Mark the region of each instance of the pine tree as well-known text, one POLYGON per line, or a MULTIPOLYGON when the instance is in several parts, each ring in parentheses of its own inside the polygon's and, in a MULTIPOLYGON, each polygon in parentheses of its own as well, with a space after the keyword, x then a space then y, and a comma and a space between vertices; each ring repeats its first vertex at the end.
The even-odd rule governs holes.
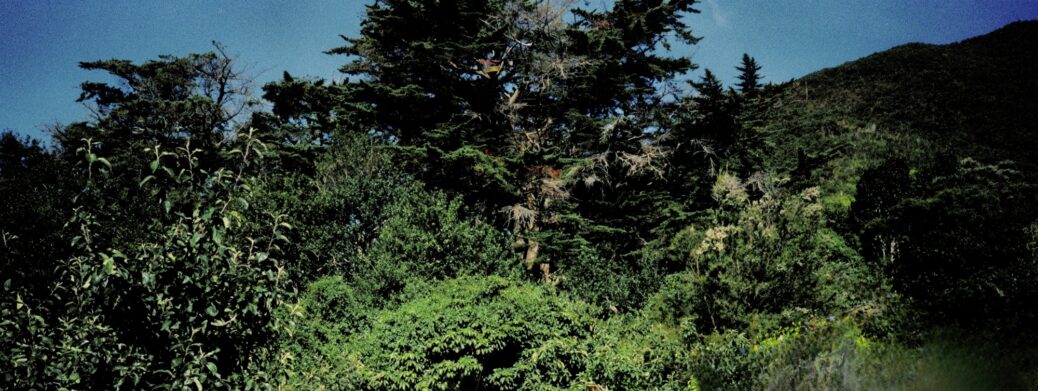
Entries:
POLYGON ((686 203, 709 202, 709 194, 703 192, 713 180, 710 174, 716 171, 721 160, 728 155, 728 150, 734 141, 736 132, 736 116, 738 108, 734 99, 711 70, 706 69, 699 80, 687 82, 695 93, 681 99, 681 107, 670 130, 659 139, 670 152, 669 164, 666 171, 666 186, 670 198, 675 202, 682 204, 686 203))
POLYGON ((735 118, 737 109, 729 97, 720 81, 710 70, 706 70, 700 81, 692 84, 699 93, 692 99, 696 104, 696 109, 701 115, 698 125, 698 135, 712 141, 714 147, 717 152, 730 146, 735 139, 736 125, 735 118))
POLYGON ((735 68, 741 73, 738 77, 739 81, 737 84, 741 93, 747 96, 753 96, 761 87, 760 81, 763 77, 758 72, 760 71, 761 67, 754 58, 744 53, 741 64, 735 68))
POLYGON ((379 1, 369 7, 360 37, 346 39, 346 45, 329 51, 351 57, 342 69, 352 80, 334 88, 338 103, 336 123, 340 131, 365 133, 384 140, 399 151, 404 165, 431 186, 462 194, 471 202, 504 212, 513 229, 528 238, 527 265, 552 261, 547 254, 567 251, 564 243, 584 243, 591 238, 617 244, 616 254, 641 246, 635 235, 618 235, 631 226, 647 227, 652 224, 632 224, 631 219, 654 215, 634 210, 654 210, 648 190, 660 179, 666 153, 654 139, 663 133, 679 103, 667 97, 675 78, 694 67, 688 58, 666 56, 664 51, 674 41, 694 44, 697 40, 680 18, 695 11, 692 0, 651 1, 621 0, 606 9, 568 9, 570 2, 506 0, 486 1, 456 0, 416 2, 379 1), (580 231, 581 240, 570 240, 580 231))
POLYGON ((167 55, 139 64, 117 59, 79 63, 83 70, 103 71, 114 77, 119 83, 84 82, 81 86, 82 91, 78 101, 88 105, 94 115, 93 121, 74 124, 58 131, 55 140, 69 152, 74 151, 86 138, 99 145, 98 153, 109 158, 114 165, 136 164, 149 158, 140 154, 141 149, 160 145, 165 151, 181 147, 189 140, 191 147, 206 151, 199 158, 203 168, 217 164, 218 157, 210 152, 230 134, 237 118, 248 108, 249 81, 244 77, 234 61, 219 44, 215 44, 218 51, 180 57, 167 55))

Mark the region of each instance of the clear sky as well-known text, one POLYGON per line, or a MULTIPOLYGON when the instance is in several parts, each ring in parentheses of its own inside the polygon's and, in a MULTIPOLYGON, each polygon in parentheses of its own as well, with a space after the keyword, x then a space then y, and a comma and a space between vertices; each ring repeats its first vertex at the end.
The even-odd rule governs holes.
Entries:
MULTIPOLYGON (((279 78, 284 69, 295 75, 332 79, 340 78, 336 70, 344 61, 343 57, 326 55, 321 52, 340 45, 339 35, 356 35, 367 0, 267 0, 263 1, 227 0, 0 0, 0 127, 43 138, 44 125, 84 120, 87 111, 73 101, 78 97, 78 84, 87 80, 105 80, 101 73, 78 70, 77 62, 116 58, 144 61, 161 54, 182 54, 209 51, 213 40, 220 41, 245 64, 259 83, 279 78)), ((703 40, 697 46, 676 48, 676 54, 690 56, 694 62, 717 73, 726 83, 733 81, 736 65, 744 51, 757 58, 766 81, 781 82, 909 42, 948 43, 983 34, 1016 20, 1038 19, 1038 0, 703 0, 699 7, 703 12, 686 20, 703 40)), ((593 7, 608 0, 588 0, 593 7)))

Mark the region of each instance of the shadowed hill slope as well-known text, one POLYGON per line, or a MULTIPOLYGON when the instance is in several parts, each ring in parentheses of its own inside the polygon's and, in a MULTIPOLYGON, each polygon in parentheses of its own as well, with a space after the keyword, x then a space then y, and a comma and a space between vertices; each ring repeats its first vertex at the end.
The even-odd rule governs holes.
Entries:
MULTIPOLYGON (((770 137, 786 165, 795 162, 796 151, 788 147, 794 145, 802 147, 849 130, 873 131, 900 139, 898 148, 911 144, 928 151, 976 158, 991 163, 1007 159, 1016 161, 1024 168, 1034 168, 1038 161, 1038 92, 1038 51, 1034 50, 1038 37, 1038 20, 1013 23, 986 35, 946 45, 907 44, 832 68, 822 70, 775 88, 749 116, 757 118, 758 129, 770 137)), ((827 147, 800 149, 809 155, 823 153, 827 147)))

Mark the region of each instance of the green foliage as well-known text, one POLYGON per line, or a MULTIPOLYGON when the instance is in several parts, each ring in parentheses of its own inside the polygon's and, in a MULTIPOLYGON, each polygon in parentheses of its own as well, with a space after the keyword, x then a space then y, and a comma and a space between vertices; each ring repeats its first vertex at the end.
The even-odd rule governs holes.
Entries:
MULTIPOLYGON (((347 389, 463 388, 480 386, 511 389, 533 384, 562 385, 571 380, 573 361, 578 355, 571 342, 588 334, 593 320, 587 307, 539 287, 514 283, 499 277, 478 278, 468 277, 426 286, 413 286, 404 294, 407 298, 400 306, 371 314, 370 326, 337 340, 344 340, 340 346, 329 347, 315 346, 326 351, 333 349, 340 355, 324 362, 334 366, 325 381, 335 379, 347 389)), ((316 368, 303 367, 291 370, 288 382, 302 388, 313 388, 319 380, 306 377, 316 368)))
POLYGON ((366 312, 369 322, 353 329, 340 327, 358 317, 335 310, 328 312, 328 302, 346 303, 352 290, 339 279, 331 278, 314 283, 290 316, 297 320, 294 337, 285 345, 294 365, 285 371, 284 383, 292 388, 334 387, 348 389, 463 389, 477 387, 496 389, 534 389, 553 388, 580 389, 599 387, 611 389, 684 389, 695 382, 685 367, 685 351, 676 332, 662 325, 654 325, 640 318, 615 318, 604 323, 593 318, 594 309, 546 287, 514 282, 498 277, 466 277, 437 283, 408 287, 401 305, 378 311, 366 312))
POLYGON ((503 234, 485 223, 465 218, 461 201, 439 192, 420 192, 408 197, 410 202, 398 202, 365 254, 358 259, 351 273, 355 285, 378 298, 388 298, 400 290, 411 280, 434 280, 466 275, 514 275, 519 269, 519 259, 509 251, 507 238, 503 234))
POLYGON ((861 221, 862 239, 867 255, 883 262, 896 288, 917 301, 920 306, 940 316, 969 321, 996 316, 1019 316, 1015 309, 1023 308, 1036 297, 1033 285, 1024 281, 1033 280, 1036 272, 1033 255, 1025 248, 1028 240, 1026 229, 1035 219, 1038 206, 1034 185, 1022 180, 1012 164, 986 165, 970 159, 964 159, 951 166, 939 166, 913 175, 906 166, 888 165, 866 173, 859 187, 859 204, 855 205, 855 217, 861 221))
POLYGON ((578 379, 583 379, 585 384, 597 384, 610 389, 653 389, 676 390, 698 390, 698 372, 692 372, 690 363, 691 358, 678 329, 664 324, 653 322, 641 315, 613 317, 596 328, 595 333, 587 343, 588 354, 585 369, 578 379))
POLYGON ((576 246, 559 261, 560 270, 551 276, 549 281, 583 299, 600 305, 613 311, 629 311, 640 307, 647 297, 657 289, 661 277, 667 273, 666 260, 658 253, 650 249, 612 259, 605 258, 602 254, 609 255, 610 249, 596 249, 586 242, 581 246, 576 246))
POLYGON ((566 340, 586 333, 591 320, 586 308, 561 298, 551 298, 551 292, 533 287, 513 284, 501 279, 455 280, 437 288, 440 293, 425 297, 430 291, 411 293, 415 299, 402 305, 399 309, 384 313, 374 321, 370 332, 360 335, 352 343, 373 382, 368 383, 368 388, 395 388, 409 384, 421 387, 465 388, 486 383, 492 387, 517 388, 527 382, 561 385, 572 377, 568 363, 578 354, 566 340), (406 368, 415 368, 411 375, 406 368), (402 360, 391 358, 399 355, 402 360))
POLYGON ((394 214, 398 204, 421 202, 421 185, 404 173, 394 169, 391 153, 387 152, 385 145, 358 137, 340 138, 314 161, 308 162, 312 166, 310 172, 279 172, 262 177, 253 189, 257 199, 257 210, 281 210, 298 229, 291 233, 294 240, 285 250, 299 260, 289 266, 301 286, 326 274, 349 274, 357 260, 378 236, 384 223, 394 214))
POLYGON ((666 324, 676 325, 681 324, 688 328, 693 334, 698 334, 699 330, 696 326, 700 320, 700 315, 709 314, 708 301, 705 295, 707 276, 699 275, 689 272, 678 272, 666 276, 658 291, 648 299, 645 305, 645 311, 648 317, 666 324))
MULTIPOLYGON (((183 160, 186 167, 196 167, 194 150, 184 149, 182 153, 159 153, 156 146, 154 175, 170 175, 175 187, 165 189, 153 201, 165 206, 165 215, 142 226, 136 244, 105 248, 92 234, 107 229, 92 216, 93 204, 81 204, 71 222, 80 234, 72 239, 76 255, 59 263, 57 279, 48 296, 29 301, 10 291, 10 282, 5 283, 5 291, 16 296, 3 302, 5 345, 3 361, 6 380, 17 387, 72 388, 164 387, 179 388, 199 384, 242 385, 249 379, 241 376, 255 352, 276 330, 270 322, 271 312, 281 304, 287 277, 277 257, 284 230, 292 227, 273 216, 263 236, 244 236, 248 222, 243 218, 248 208, 248 178, 241 176, 261 147, 242 134, 241 148, 224 152, 242 159, 237 172, 222 169, 212 173, 167 170, 164 160, 183 160), (203 191, 193 190, 196 181, 206 184, 203 191)), ((81 150, 92 178, 87 184, 84 201, 97 189, 92 183, 105 181, 104 172, 90 164, 97 159, 89 145, 81 150)))
POLYGON ((696 374, 699 384, 703 389, 716 390, 744 390, 758 388, 766 363, 761 355, 753 350, 751 340, 743 333, 732 331, 721 333, 714 333, 703 336, 702 340, 690 351, 692 371, 696 374))
POLYGON ((764 77, 758 73, 760 71, 761 67, 754 58, 744 53, 742 57, 741 64, 736 68, 740 73, 738 77, 739 81, 738 86, 741 93, 748 96, 752 96, 756 94, 761 87, 760 81, 764 77))
POLYGON ((670 249, 675 262, 682 264, 685 271, 670 277, 650 306, 663 319, 678 319, 687 315, 697 321, 703 332, 747 324, 754 313, 779 313, 785 309, 800 308, 818 311, 841 311, 869 301, 874 283, 860 257, 834 232, 826 228, 818 188, 812 188, 785 197, 770 193, 757 200, 750 200, 745 187, 739 179, 729 174, 721 174, 713 190, 714 197, 723 206, 700 222, 678 233, 672 240, 670 249))
POLYGON ((309 389, 318 384, 334 389, 350 389, 344 385, 358 381, 353 374, 341 370, 347 363, 348 352, 343 350, 343 346, 351 335, 367 328, 375 309, 370 306, 370 298, 357 293, 355 289, 348 285, 341 276, 324 277, 313 282, 304 290, 295 303, 285 303, 276 313, 276 322, 284 326, 278 339, 273 345, 277 349, 272 349, 263 356, 266 360, 256 367, 269 374, 268 381, 283 388, 298 389, 309 389))
POLYGON ((115 77, 112 83, 84 83, 80 100, 94 110, 94 120, 56 128, 53 151, 5 132, 0 139, 0 379, 14 389, 564 389, 579 390, 662 389, 1017 389, 1037 386, 1032 331, 1038 294, 1038 181, 1034 174, 1034 77, 1019 73, 1036 67, 1034 53, 1018 47, 1034 40, 1035 23, 1016 23, 988 36, 950 45, 902 47, 781 85, 761 85, 760 64, 744 54, 738 91, 726 89, 709 70, 684 93, 674 84, 694 67, 690 59, 668 56, 672 43, 696 43, 685 17, 696 12, 693 0, 621 0, 602 5, 542 0, 377 1, 370 5, 360 34, 330 53, 347 55, 346 81, 330 83, 288 75, 262 89, 271 112, 258 108, 233 60, 217 45, 215 53, 162 57, 142 63, 109 59, 80 65, 115 77))
POLYGON ((255 189, 261 207, 282 210, 299 228, 294 246, 287 250, 297 255, 299 261, 291 266, 304 283, 328 274, 338 274, 350 277, 357 284, 381 293, 373 296, 388 296, 402 287, 406 279, 441 278, 467 274, 509 274, 518 270, 518 261, 509 250, 506 234, 477 219, 478 214, 463 205, 462 200, 439 191, 425 191, 423 184, 392 166, 397 151, 382 143, 348 135, 338 140, 320 160, 314 176, 289 173, 267 176, 255 189))

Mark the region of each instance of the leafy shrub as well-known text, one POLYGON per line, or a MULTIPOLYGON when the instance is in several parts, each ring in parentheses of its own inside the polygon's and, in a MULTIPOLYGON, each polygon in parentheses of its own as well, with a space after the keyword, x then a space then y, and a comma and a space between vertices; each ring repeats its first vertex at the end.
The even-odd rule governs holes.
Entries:
POLYGON ((585 241, 573 246, 564 259, 559 260, 560 270, 553 275, 553 282, 558 284, 559 288, 571 293, 575 296, 615 312, 625 312, 638 309, 643 305, 647 297, 657 290, 661 278, 666 272, 665 268, 667 261, 655 247, 647 247, 636 252, 613 258, 608 258, 612 249, 604 250, 589 243, 585 241))
POLYGON ((349 272, 357 288, 379 300, 389 299, 404 288, 409 281, 444 279, 465 275, 514 275, 519 269, 519 260, 508 248, 509 244, 504 234, 485 223, 466 217, 460 199, 452 198, 441 192, 427 192, 412 188, 414 194, 402 194, 405 201, 394 204, 380 230, 378 236, 370 245, 365 254, 357 258, 355 268, 349 272))
POLYGON ((345 134, 321 159, 315 177, 290 174, 267 176, 255 191, 263 209, 283 210, 299 228, 294 246, 285 250, 298 255, 299 262, 291 266, 300 276, 301 285, 325 275, 342 275, 371 298, 387 299, 401 290, 407 279, 439 279, 468 274, 508 274, 518 271, 518 262, 510 250, 506 235, 488 224, 478 220, 461 199, 442 192, 426 190, 423 185, 403 172, 393 169, 393 151, 387 145, 345 134))
POLYGON ((688 367, 687 351, 677 330, 635 315, 619 316, 604 322, 594 318, 595 309, 545 286, 511 281, 500 277, 463 277, 435 283, 410 285, 402 295, 402 304, 375 311, 361 303, 349 304, 352 290, 339 278, 327 278, 313 284, 298 304, 286 307, 281 316, 294 324, 282 337, 282 384, 291 388, 312 388, 324 386, 346 389, 540 389, 549 388, 582 389, 601 387, 609 389, 685 389, 697 384, 688 367))
MULTIPOLYGON (((877 378, 894 373, 882 359, 893 357, 879 355, 888 349, 886 344, 865 336, 853 317, 830 318, 808 318, 787 327, 765 327, 740 331, 733 330, 704 336, 693 346, 692 363, 695 372, 704 388, 723 390, 767 389, 772 390, 846 390, 889 389, 890 381, 877 378)), ((904 349, 899 346, 889 345, 894 349, 904 349)))
POLYGON ((762 373, 766 363, 763 356, 753 351, 753 344, 747 334, 731 330, 723 333, 713 333, 706 335, 692 347, 690 355, 690 364, 700 386, 706 390, 746 390, 759 388, 762 373))
POLYGON ((313 385, 319 384, 335 389, 359 380, 353 378, 353 374, 344 372, 340 369, 349 364, 346 360, 350 356, 343 348, 350 335, 367 328, 375 309, 370 307, 371 298, 360 295, 339 276, 328 276, 310 283, 295 303, 286 303, 276 311, 276 323, 284 326, 274 347, 262 356, 263 361, 255 366, 256 372, 266 375, 264 380, 282 387, 309 389, 313 385))
MULTIPOLYGON (((283 231, 291 227, 274 216, 263 236, 245 236, 248 226, 259 223, 246 220, 249 178, 242 175, 263 147, 244 134, 239 149, 221 152, 240 158, 239 171, 195 172, 194 151, 188 147, 178 153, 155 151, 152 175, 167 175, 177 185, 152 194, 166 212, 163 218, 139 224, 138 242, 118 248, 108 247, 93 234, 108 229, 92 216, 93 204, 82 204, 70 224, 80 233, 72 241, 77 255, 58 264, 59 277, 49 296, 28 301, 5 285, 0 332, 3 336, 2 376, 14 388, 145 388, 149 387, 242 386, 251 381, 244 373, 254 352, 259 352, 276 330, 269 320, 285 295, 286 276, 278 256, 283 231), (180 160, 187 169, 176 171, 167 169, 166 160, 180 160)), ((108 161, 94 155, 89 144, 82 150, 89 179, 81 203, 95 199, 95 181, 103 181, 108 161)))
POLYGON ((766 194, 760 199, 749 201, 741 181, 729 175, 722 175, 712 191, 722 207, 714 210, 698 223, 683 230, 672 239, 670 251, 676 262, 684 265, 685 271, 667 278, 663 288, 651 301, 650 307, 660 319, 673 321, 690 315, 704 332, 746 325, 754 313, 778 313, 786 309, 801 308, 830 313, 837 312, 868 301, 875 283, 857 253, 845 243, 841 236, 826 227, 818 188, 809 188, 799 193, 780 198, 775 194, 766 194))
POLYGON ((700 316, 709 314, 708 303, 705 293, 707 276, 687 271, 683 271, 666 276, 659 290, 653 296, 649 298, 645 306, 645 313, 651 318, 667 324, 677 325, 684 321, 696 323, 700 321, 700 316))
POLYGON ((293 232, 293 244, 284 249, 299 259, 291 267, 301 286, 324 275, 334 274, 349 275, 357 266, 356 261, 378 237, 384 224, 402 203, 419 203, 425 201, 421 184, 393 167, 390 154, 384 145, 354 136, 344 136, 328 149, 312 164, 315 173, 277 172, 264 176, 253 190, 258 202, 257 210, 281 210, 298 229, 293 232))
MULTIPOLYGON (((305 388, 312 388, 322 380, 334 379, 348 389, 406 389, 417 388, 462 389, 480 386, 504 389, 513 389, 532 384, 566 384, 578 370, 578 342, 590 333, 593 320, 587 306, 559 296, 545 288, 512 282, 500 277, 464 277, 435 284, 409 287, 401 306, 372 313, 370 324, 341 339, 328 338, 330 347, 311 346, 340 355, 323 362, 334 366, 326 378, 309 378, 304 375, 315 371, 314 367, 305 365, 291 373, 287 382, 305 388)), ((310 307, 304 307, 302 316, 312 316, 310 307)), ((313 327, 314 323, 302 323, 303 327, 313 327)))
MULTIPOLYGON (((607 389, 642 390, 647 389, 676 390, 696 390, 699 384, 691 369, 691 357, 678 328, 653 321, 639 314, 612 317, 595 328, 595 333, 586 343, 587 356, 584 370, 578 377, 579 382, 591 388, 591 384, 601 385, 607 389)), ((581 384, 572 384, 573 388, 579 388, 581 384)))

